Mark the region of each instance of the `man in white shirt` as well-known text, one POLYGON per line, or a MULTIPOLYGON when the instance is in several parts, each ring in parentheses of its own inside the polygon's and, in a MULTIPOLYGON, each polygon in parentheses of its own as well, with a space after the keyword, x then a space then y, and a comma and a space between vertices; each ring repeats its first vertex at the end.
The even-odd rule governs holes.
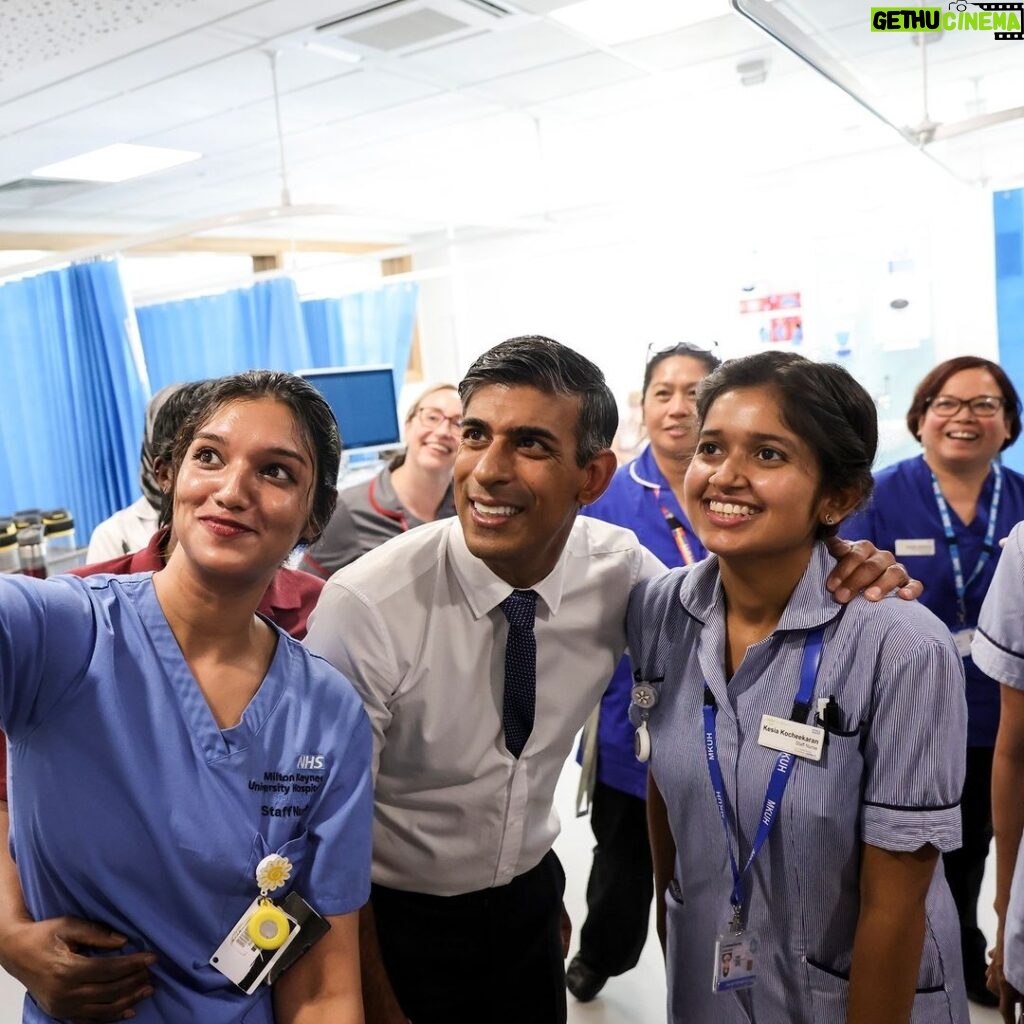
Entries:
MULTIPOLYGON (((603 493, 617 465, 609 446, 618 423, 614 399, 597 366, 550 339, 528 336, 504 342, 479 357, 460 386, 465 418, 453 481, 458 518, 424 525, 372 551, 330 578, 312 617, 306 644, 347 674, 363 697, 375 734, 374 894, 364 911, 361 950, 367 1022, 426 1024, 556 1024, 566 1019, 561 901, 565 878, 551 847, 559 827, 552 803, 557 778, 576 734, 599 698, 624 648, 624 619, 631 587, 664 569, 629 531, 576 514, 603 493), (535 654, 512 642, 503 605, 526 594, 534 607, 535 654), (509 678, 525 666, 536 684, 522 749, 515 737, 522 710, 509 708, 509 678)), ((875 581, 882 561, 854 556, 837 572, 852 591, 875 581)), ((905 573, 891 567, 878 584, 903 585, 905 573)))

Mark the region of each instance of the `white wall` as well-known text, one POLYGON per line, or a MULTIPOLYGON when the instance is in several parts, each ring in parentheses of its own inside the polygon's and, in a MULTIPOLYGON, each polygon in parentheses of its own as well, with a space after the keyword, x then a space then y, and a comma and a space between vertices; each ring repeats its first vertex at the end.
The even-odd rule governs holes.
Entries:
POLYGON ((526 333, 546 333, 598 361, 621 400, 640 384, 648 343, 719 340, 727 357, 758 348, 755 319, 738 313, 743 286, 754 286, 753 294, 799 289, 803 298, 804 341, 800 350, 815 358, 835 358, 837 330, 849 330, 854 353, 844 361, 873 394, 892 393, 890 424, 883 422, 884 448, 908 445, 902 421, 911 388, 935 362, 963 352, 997 357, 991 193, 961 183, 903 144, 865 156, 841 158, 773 176, 733 173, 717 182, 706 176, 668 193, 662 186, 629 203, 570 220, 556 217, 546 228, 482 242, 445 244, 416 260, 416 267, 440 273, 421 282, 420 327, 427 377, 458 377, 477 354, 506 337, 526 333), (910 300, 900 312, 888 305, 894 297, 910 300))

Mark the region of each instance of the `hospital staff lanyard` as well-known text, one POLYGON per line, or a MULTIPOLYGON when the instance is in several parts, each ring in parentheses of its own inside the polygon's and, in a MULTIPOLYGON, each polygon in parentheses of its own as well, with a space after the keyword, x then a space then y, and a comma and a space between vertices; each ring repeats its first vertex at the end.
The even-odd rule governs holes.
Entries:
POLYGON ((969 579, 965 583, 960 554, 948 507, 934 472, 931 473, 933 486, 933 491, 943 527, 945 539, 952 564, 960 625, 965 626, 967 622, 966 593, 967 588, 979 576, 994 550, 995 531, 1001 496, 1002 484, 1002 472, 999 463, 993 463, 994 483, 993 494, 988 515, 988 521, 981 552, 969 579))
POLYGON ((671 512, 660 498, 660 487, 656 486, 653 490, 653 494, 665 519, 671 534, 679 550, 683 565, 692 565, 696 560, 686 539, 684 527, 677 517, 671 512))
MULTIPOLYGON (((716 718, 717 704, 705 682, 705 702, 703 708, 703 718, 705 737, 705 750, 711 782, 724 830, 734 884, 730 899, 733 912, 731 927, 735 933, 741 930, 743 900, 743 877, 751 867, 769 835, 778 815, 784 793, 797 756, 787 752, 780 753, 777 759, 767 786, 757 831, 748 858, 741 872, 732 848, 731 832, 728 820, 723 776, 718 756, 716 718)), ((804 644, 799 688, 794 701, 792 720, 806 719, 811 705, 821 655, 824 626, 808 633, 804 644)))

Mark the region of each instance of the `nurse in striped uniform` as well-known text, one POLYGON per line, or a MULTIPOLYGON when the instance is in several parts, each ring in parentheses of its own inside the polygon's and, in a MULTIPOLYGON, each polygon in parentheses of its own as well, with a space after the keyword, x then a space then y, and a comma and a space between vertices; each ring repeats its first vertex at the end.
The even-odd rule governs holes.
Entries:
POLYGON ((878 429, 872 399, 845 371, 779 351, 727 362, 705 382, 697 402, 702 432, 684 487, 685 511, 712 558, 637 587, 629 611, 629 644, 638 679, 632 698, 638 753, 650 756, 649 810, 662 935, 669 977, 669 1019, 676 1024, 965 1022, 969 1019, 960 965, 957 917, 938 854, 960 845, 959 797, 963 779, 966 720, 962 663, 946 627, 921 605, 888 599, 875 606, 858 597, 843 609, 824 590, 832 561, 821 541, 868 496, 878 429))
POLYGON ((984 673, 1000 682, 1001 712, 992 773, 992 812, 996 843, 996 909, 999 927, 988 974, 991 990, 999 995, 1002 1019, 1010 1024, 1016 1020, 1024 989, 1024 859, 1020 849, 1024 823, 1024 800, 1020 799, 1024 777, 1024 633, 1020 612, 1024 597, 1024 523, 1018 523, 1010 534, 981 611, 972 646, 973 660, 984 673))

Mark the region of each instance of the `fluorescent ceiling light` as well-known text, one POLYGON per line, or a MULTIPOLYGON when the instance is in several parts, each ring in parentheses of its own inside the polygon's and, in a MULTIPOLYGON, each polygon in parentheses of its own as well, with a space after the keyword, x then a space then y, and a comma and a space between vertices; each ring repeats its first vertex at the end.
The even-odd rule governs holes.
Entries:
POLYGON ((316 42, 305 42, 304 47, 308 50, 350 64, 356 64, 362 61, 362 55, 354 52, 336 47, 328 43, 316 42))
POLYGON ((730 10, 725 0, 652 0, 629 0, 628 4, 619 0, 583 0, 552 12, 549 16, 571 28, 603 44, 612 45, 674 30, 727 14, 730 10))
POLYGON ((199 159, 202 154, 197 152, 129 144, 115 144, 39 168, 31 172, 31 177, 65 179, 113 183, 123 181, 199 159))

